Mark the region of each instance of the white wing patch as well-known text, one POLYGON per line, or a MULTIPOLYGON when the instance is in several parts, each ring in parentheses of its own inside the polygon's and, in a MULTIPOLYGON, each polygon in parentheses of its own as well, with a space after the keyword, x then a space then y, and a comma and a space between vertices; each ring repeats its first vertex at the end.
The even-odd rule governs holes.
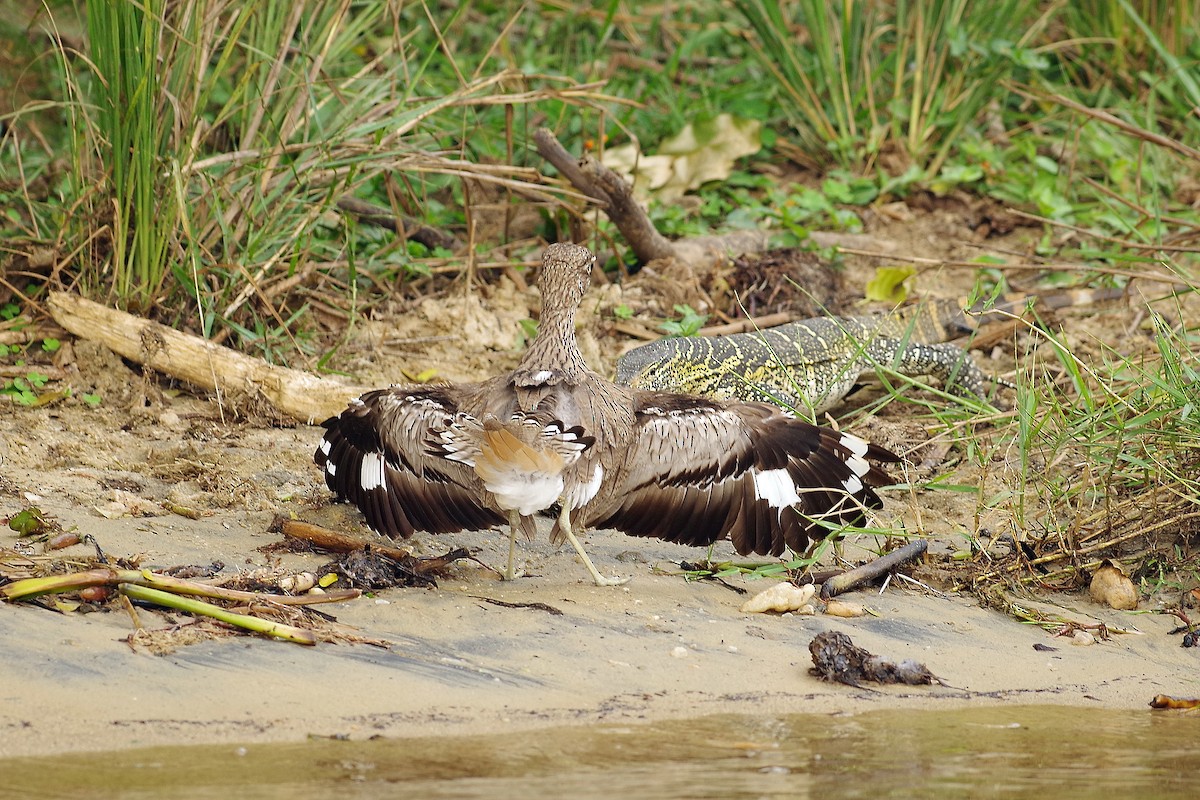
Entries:
POLYGON ((364 455, 362 460, 360 472, 360 484, 362 489, 368 491, 378 488, 386 488, 384 476, 385 463, 382 453, 372 452, 364 455))
POLYGON ((796 491, 795 483, 785 468, 763 471, 757 470, 751 470, 757 498, 765 501, 773 508, 785 508, 800 502, 800 497, 796 491))
POLYGON ((863 488, 860 478, 870 472, 871 466, 864 456, 868 449, 868 444, 863 440, 850 434, 842 433, 839 442, 850 451, 851 455, 845 459, 845 463, 855 476, 845 483, 846 490, 854 495, 863 488))
POLYGON ((869 444, 860 438, 847 433, 841 433, 841 443, 857 456, 864 456, 868 450, 869 444))

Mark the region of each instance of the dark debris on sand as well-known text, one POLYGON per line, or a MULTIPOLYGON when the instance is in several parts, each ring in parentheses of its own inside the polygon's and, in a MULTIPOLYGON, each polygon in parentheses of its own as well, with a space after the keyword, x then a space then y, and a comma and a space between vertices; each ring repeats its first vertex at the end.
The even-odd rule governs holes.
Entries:
POLYGON ((374 590, 396 587, 437 587, 436 575, 458 559, 471 558, 470 552, 463 548, 454 549, 441 556, 430 558, 408 557, 400 560, 376 552, 369 547, 338 555, 335 560, 321 567, 318 572, 323 575, 333 573, 338 576, 337 586, 343 588, 360 588, 366 590, 374 590))
POLYGON ((849 636, 841 632, 825 631, 816 635, 809 645, 814 664, 809 673, 827 681, 838 682, 859 688, 864 681, 886 684, 926 685, 941 681, 933 675, 925 665, 911 660, 905 660, 897 663, 873 654, 866 650, 853 644, 849 636))

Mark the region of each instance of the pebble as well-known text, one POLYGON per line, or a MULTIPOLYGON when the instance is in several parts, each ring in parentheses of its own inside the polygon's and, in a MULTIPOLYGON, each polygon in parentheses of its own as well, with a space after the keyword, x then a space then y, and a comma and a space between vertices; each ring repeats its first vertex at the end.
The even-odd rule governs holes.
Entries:
POLYGON ((1074 645, 1083 646, 1092 645, 1096 643, 1096 639, 1094 635, 1087 631, 1083 630, 1076 630, 1073 635, 1071 643, 1074 645))
POLYGON ((742 613, 763 613, 769 611, 784 612, 795 611, 811 614, 811 602, 816 592, 816 586, 809 584, 799 587, 787 582, 782 582, 761 592, 744 603, 740 609, 742 613))

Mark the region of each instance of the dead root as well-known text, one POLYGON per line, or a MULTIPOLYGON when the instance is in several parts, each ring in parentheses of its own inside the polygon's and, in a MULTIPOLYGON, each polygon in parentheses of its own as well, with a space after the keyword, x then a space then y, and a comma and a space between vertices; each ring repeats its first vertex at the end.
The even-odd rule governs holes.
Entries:
POLYGON ((1136 629, 1119 627, 1101 622, 1083 622, 1060 615, 1046 612, 1036 609, 1005 591, 1002 586, 994 586, 989 592, 981 596, 987 606, 1003 612, 1022 622, 1033 624, 1057 636, 1070 637, 1077 631, 1093 632, 1097 639, 1106 640, 1113 634, 1141 634, 1136 629))
POLYGON ((1066 623, 1060 619, 1043 619, 1012 597, 1031 592, 1076 592, 1088 589, 1094 576, 1108 565, 1133 579, 1134 586, 1142 579, 1155 582, 1163 571, 1186 573, 1200 567, 1200 557, 1190 545, 1200 533, 1200 513, 1191 497, 1163 493, 1158 502, 1150 502, 1145 495, 1134 495, 1076 520, 1070 531, 1037 539, 1028 538, 1014 545, 1012 552, 1002 557, 979 555, 972 559, 925 564, 920 570, 930 575, 937 584, 951 591, 968 590, 989 606, 1020 619, 1049 628, 1066 623))
POLYGON ((814 665, 809 672, 825 681, 837 682, 860 688, 863 681, 887 684, 927 685, 935 682, 943 684, 925 665, 911 660, 896 662, 874 655, 853 643, 849 636, 841 632, 825 631, 816 635, 809 646, 814 665))

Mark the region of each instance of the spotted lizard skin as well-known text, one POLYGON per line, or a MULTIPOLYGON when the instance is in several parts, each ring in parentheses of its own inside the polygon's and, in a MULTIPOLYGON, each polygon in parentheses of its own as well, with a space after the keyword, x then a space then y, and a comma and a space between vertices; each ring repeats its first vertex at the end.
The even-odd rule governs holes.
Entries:
MULTIPOLYGON (((708 337, 663 338, 629 351, 618 361, 616 382, 639 389, 680 392, 720 399, 758 400, 818 414, 840 403, 863 376, 889 371, 908 377, 933 376, 941 381, 946 390, 962 396, 985 397, 987 384, 993 381, 973 361, 967 351, 946 341, 976 330, 984 319, 977 310, 966 314, 960 301, 936 299, 890 315, 812 318, 750 333, 708 337)), ((1039 307, 1056 308, 1120 296, 1121 290, 1078 290, 1036 299, 1039 307)), ((1008 297, 987 309, 989 313, 1003 311, 1020 313, 1034 297, 1008 297)))

